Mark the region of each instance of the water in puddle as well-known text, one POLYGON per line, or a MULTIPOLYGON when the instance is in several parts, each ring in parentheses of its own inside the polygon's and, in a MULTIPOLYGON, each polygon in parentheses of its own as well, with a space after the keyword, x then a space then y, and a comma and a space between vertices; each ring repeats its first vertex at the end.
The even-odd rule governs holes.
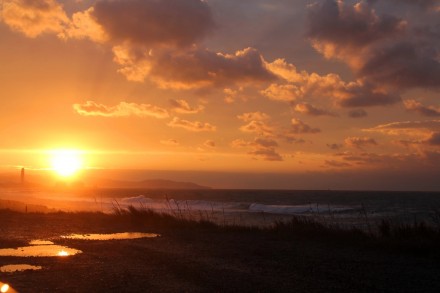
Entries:
POLYGON ((0 256, 5 256, 26 257, 50 257, 65 256, 74 255, 82 252, 82 251, 64 246, 56 245, 34 245, 32 246, 20 247, 16 248, 12 248, 0 249, 0 256))
POLYGON ((99 240, 103 241, 110 240, 121 240, 128 239, 149 238, 155 238, 160 236, 159 234, 151 233, 126 232, 124 233, 102 234, 73 234, 65 236, 60 236, 63 238, 71 239, 88 240, 99 240))
POLYGON ((54 243, 52 241, 44 240, 33 240, 29 242, 29 245, 53 245, 54 243))
POLYGON ((17 293, 17 291, 12 288, 9 284, 5 283, 2 283, 0 280, 0 292, 3 293, 17 293))
POLYGON ((0 272, 8 273, 24 271, 29 270, 39 270, 43 268, 40 266, 36 266, 25 264, 14 264, 12 265, 5 265, 0 267, 0 272))

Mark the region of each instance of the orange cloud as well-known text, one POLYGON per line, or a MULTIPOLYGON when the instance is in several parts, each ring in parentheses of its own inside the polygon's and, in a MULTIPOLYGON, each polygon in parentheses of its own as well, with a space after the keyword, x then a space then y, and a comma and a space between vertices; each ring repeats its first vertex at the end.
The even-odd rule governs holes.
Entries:
POLYGON ((196 107, 191 107, 188 102, 182 99, 174 100, 175 99, 170 99, 169 101, 173 110, 178 113, 185 114, 193 114, 201 112, 204 108, 202 105, 200 105, 196 107))
POLYGON ((368 137, 349 137, 344 140, 344 141, 347 146, 355 148, 362 149, 365 147, 372 146, 376 146, 378 145, 376 141, 372 138, 368 137))
POLYGON ((289 131, 292 133, 297 134, 312 134, 321 132, 322 131, 318 128, 313 128, 308 125, 299 119, 293 118, 292 118, 290 127, 289 131))
POLYGON ((216 131, 216 127, 208 123, 204 123, 196 121, 194 122, 186 120, 181 119, 177 117, 174 117, 168 124, 168 126, 176 128, 182 128, 189 131, 197 132, 210 131, 208 132, 216 131))
POLYGON ((42 34, 47 33, 57 34, 62 33, 64 29, 68 26, 70 21, 65 12, 61 4, 54 0, 4 0, 2 3, 2 15, 1 20, 7 25, 14 30, 22 33, 28 37, 34 38, 42 34))
POLYGON ((225 54, 213 52, 206 49, 202 49, 195 46, 190 48, 177 50, 162 49, 144 50, 126 44, 113 47, 115 60, 122 68, 118 71, 125 75, 129 80, 136 81, 144 81, 147 77, 163 88, 187 89, 240 84, 265 82, 277 79, 274 75, 266 69, 264 59, 258 51, 252 48, 247 48, 243 50, 235 52, 235 54, 225 54))
POLYGON ((250 148, 252 149, 247 153, 251 155, 256 159, 260 159, 266 161, 283 161, 282 156, 276 152, 275 148, 278 147, 278 143, 274 140, 267 138, 257 138, 252 141, 245 141, 241 139, 234 140, 231 144, 232 147, 250 148))
POLYGON ((173 146, 171 147, 179 146, 180 144, 177 140, 173 139, 170 139, 166 140, 161 140, 160 143, 166 146, 173 146))
POLYGON ((431 133, 434 131, 440 131, 440 120, 427 120, 425 121, 412 121, 394 122, 386 124, 379 125, 372 128, 364 129, 364 131, 380 132, 386 134, 395 135, 406 134, 411 135, 426 136, 427 133, 431 133))
POLYGON ((414 100, 405 100, 404 103, 405 108, 409 111, 412 111, 424 116, 433 117, 440 117, 440 107, 430 106, 426 106, 414 100))
POLYGON ((293 107, 294 111, 299 113, 308 115, 313 116, 337 116, 337 115, 333 113, 326 110, 320 109, 310 104, 306 103, 301 103, 297 104, 293 107))
POLYGON ((266 89, 261 91, 261 94, 273 100, 286 101, 295 101, 307 98, 318 97, 324 97, 329 98, 342 107, 363 107, 393 104, 401 100, 398 94, 377 87, 363 79, 359 79, 353 82, 344 82, 339 75, 335 74, 320 75, 316 73, 298 72, 295 66, 286 62, 285 60, 279 59, 271 63, 267 63, 266 67, 280 78, 285 80, 290 83, 284 84, 272 84, 266 89))
POLYGON ((92 101, 87 101, 86 103, 73 105, 74 110, 79 114, 85 116, 119 117, 137 116, 142 117, 152 117, 160 119, 168 118, 169 116, 168 112, 164 109, 150 104, 141 104, 122 102, 115 106, 108 106, 101 104, 96 103, 92 101))

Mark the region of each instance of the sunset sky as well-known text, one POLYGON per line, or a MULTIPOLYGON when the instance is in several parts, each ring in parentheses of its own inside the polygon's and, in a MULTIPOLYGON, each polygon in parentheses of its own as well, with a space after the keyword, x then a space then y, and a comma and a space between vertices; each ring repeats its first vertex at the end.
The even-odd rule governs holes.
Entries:
POLYGON ((314 188, 409 189, 440 190, 440 0, 373 0, 367 1, 293 0, 3 0, 0 22, 0 167, 7 168, 50 169, 50 155, 55 150, 74 150, 81 154, 84 168, 155 170, 155 175, 178 180, 183 179, 217 187, 266 188, 314 188))

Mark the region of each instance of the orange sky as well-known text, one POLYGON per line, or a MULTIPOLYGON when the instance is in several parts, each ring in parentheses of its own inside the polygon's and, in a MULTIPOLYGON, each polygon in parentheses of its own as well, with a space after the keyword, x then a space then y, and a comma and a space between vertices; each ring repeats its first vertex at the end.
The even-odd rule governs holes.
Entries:
MULTIPOLYGON (((396 174, 405 169, 402 181, 410 179, 431 189, 440 190, 440 185, 428 175, 440 174, 440 105, 438 101, 440 84, 440 4, 436 1, 306 1, 160 0, 101 0, 3 0, 0 22, 0 167, 5 168, 25 167, 31 169, 50 168, 50 149, 80 149, 86 168, 138 169, 178 171, 260 174, 294 174, 307 177, 307 186, 336 174, 396 174), (318 177, 305 175, 320 172, 318 177)), ((401 189, 396 179, 388 188, 401 189)), ((251 177, 245 187, 253 188, 251 177)), ((267 186, 286 188, 285 184, 267 186)), ((292 183, 289 188, 302 188, 292 183)))

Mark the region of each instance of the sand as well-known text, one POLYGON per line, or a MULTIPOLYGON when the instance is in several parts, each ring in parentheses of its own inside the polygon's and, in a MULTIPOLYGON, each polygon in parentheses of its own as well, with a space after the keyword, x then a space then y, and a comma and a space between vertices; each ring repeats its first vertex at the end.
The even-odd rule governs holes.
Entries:
POLYGON ((42 266, 41 270, 6 273, 0 273, 0 281, 8 284, 19 292, 322 292, 440 292, 440 255, 437 249, 430 250, 389 246, 366 239, 337 239, 324 235, 282 235, 273 231, 233 228, 224 228, 207 225, 182 225, 174 223, 155 223, 152 219, 139 224, 139 220, 129 217, 79 213, 29 214, 0 211, 0 249, 25 246, 32 240, 49 240, 57 244, 81 250, 81 254, 65 257, 0 257, 0 266, 23 263, 35 266, 42 266), (113 233, 134 232, 159 233, 161 237, 123 240, 96 241, 61 238, 60 236, 75 233, 113 233))

